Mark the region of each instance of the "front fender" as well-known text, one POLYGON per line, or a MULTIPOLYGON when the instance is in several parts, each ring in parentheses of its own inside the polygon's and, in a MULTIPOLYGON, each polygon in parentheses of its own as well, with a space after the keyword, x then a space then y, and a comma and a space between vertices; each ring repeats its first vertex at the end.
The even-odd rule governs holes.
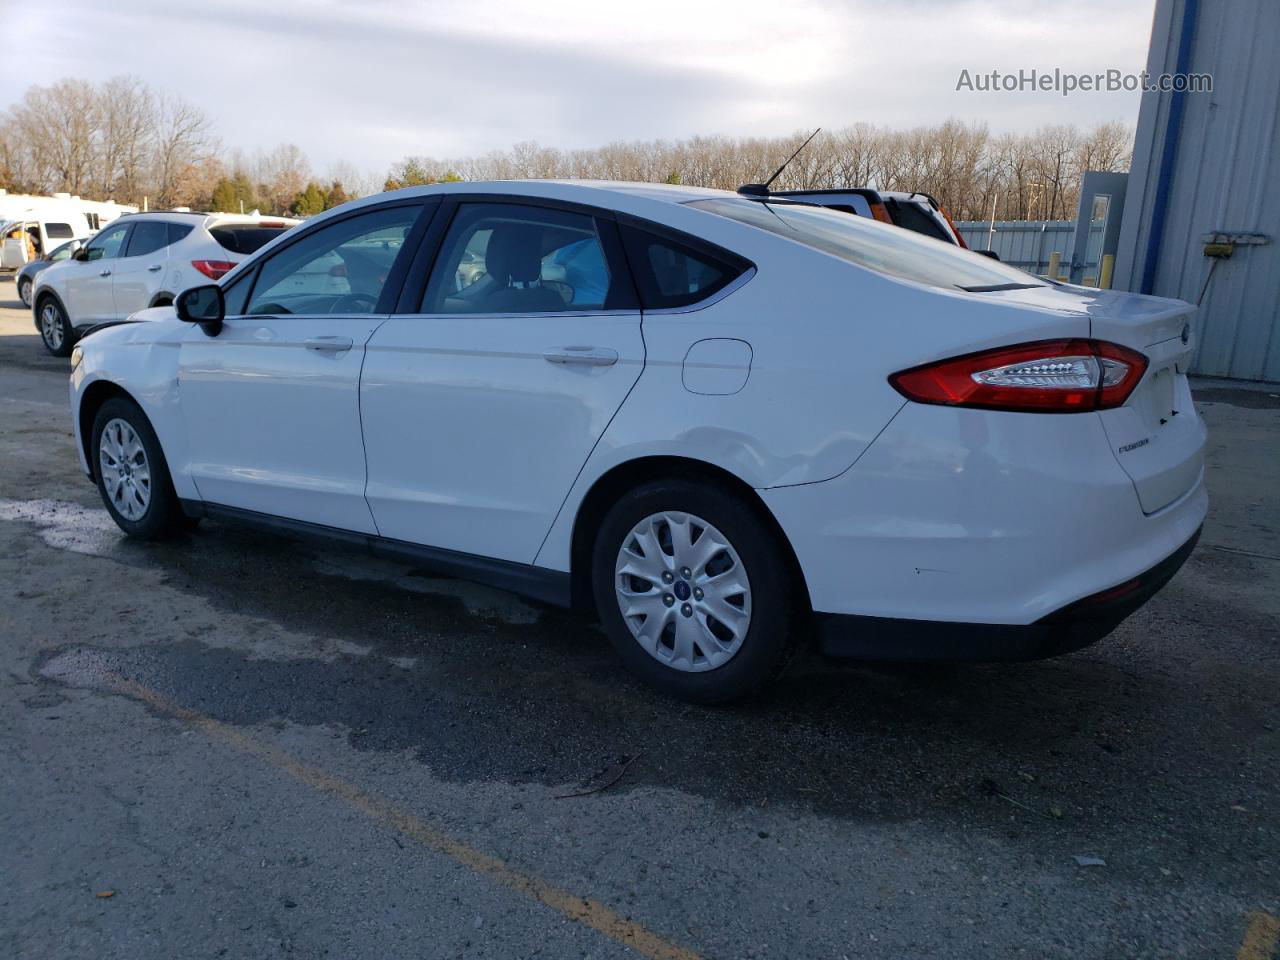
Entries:
POLYGON ((92 475, 87 452, 88 433, 96 407, 112 393, 123 393, 140 406, 155 431, 168 462, 175 491, 181 499, 200 499, 186 468, 189 457, 179 398, 177 376, 180 347, 188 327, 175 321, 171 323, 124 322, 99 326, 92 335, 79 342, 80 362, 71 373, 70 386, 72 423, 82 467, 87 475, 92 475))

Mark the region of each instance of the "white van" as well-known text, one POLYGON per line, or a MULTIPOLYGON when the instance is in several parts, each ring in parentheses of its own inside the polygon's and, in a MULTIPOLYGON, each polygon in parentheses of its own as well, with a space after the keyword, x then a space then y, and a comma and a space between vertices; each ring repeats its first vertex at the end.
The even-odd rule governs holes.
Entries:
POLYGON ((86 240, 92 233, 86 214, 69 209, 53 212, 29 212, 0 225, 0 269, 15 271, 69 240, 86 240))

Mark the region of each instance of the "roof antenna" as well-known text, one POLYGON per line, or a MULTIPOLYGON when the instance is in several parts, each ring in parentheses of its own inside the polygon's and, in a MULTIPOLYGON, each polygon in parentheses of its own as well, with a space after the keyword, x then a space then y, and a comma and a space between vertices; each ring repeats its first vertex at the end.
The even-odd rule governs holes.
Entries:
POLYGON ((738 188, 737 193, 744 196, 763 197, 770 195, 769 187, 774 181, 820 131, 821 126, 814 131, 780 167, 762 184, 744 184, 738 188))

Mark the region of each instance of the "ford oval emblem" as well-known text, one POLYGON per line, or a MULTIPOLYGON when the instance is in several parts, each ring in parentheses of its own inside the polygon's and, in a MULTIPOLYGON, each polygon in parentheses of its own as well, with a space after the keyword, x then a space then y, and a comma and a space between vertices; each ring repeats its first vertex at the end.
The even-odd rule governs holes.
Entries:
POLYGON ((1189 343, 1191 332, 1190 323, 1185 323, 1181 332, 1181 339, 1184 344, 1189 343))

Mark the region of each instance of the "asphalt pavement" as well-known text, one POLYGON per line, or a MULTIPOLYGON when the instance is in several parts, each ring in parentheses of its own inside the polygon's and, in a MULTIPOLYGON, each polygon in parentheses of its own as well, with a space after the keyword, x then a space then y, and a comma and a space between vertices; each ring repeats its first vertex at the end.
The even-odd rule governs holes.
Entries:
POLYGON ((1198 549, 1171 584, 1106 640, 1077 654, 1030 664, 889 667, 802 659, 768 700, 716 710, 668 701, 630 680, 591 621, 492 590, 346 550, 205 522, 192 535, 155 545, 124 541, 76 464, 67 409, 67 361, 46 356, 7 279, 0 282, 0 956, 18 958, 671 958, 1170 957, 1274 960, 1280 925, 1280 391, 1197 383, 1196 398, 1210 429, 1210 516, 1198 549))

